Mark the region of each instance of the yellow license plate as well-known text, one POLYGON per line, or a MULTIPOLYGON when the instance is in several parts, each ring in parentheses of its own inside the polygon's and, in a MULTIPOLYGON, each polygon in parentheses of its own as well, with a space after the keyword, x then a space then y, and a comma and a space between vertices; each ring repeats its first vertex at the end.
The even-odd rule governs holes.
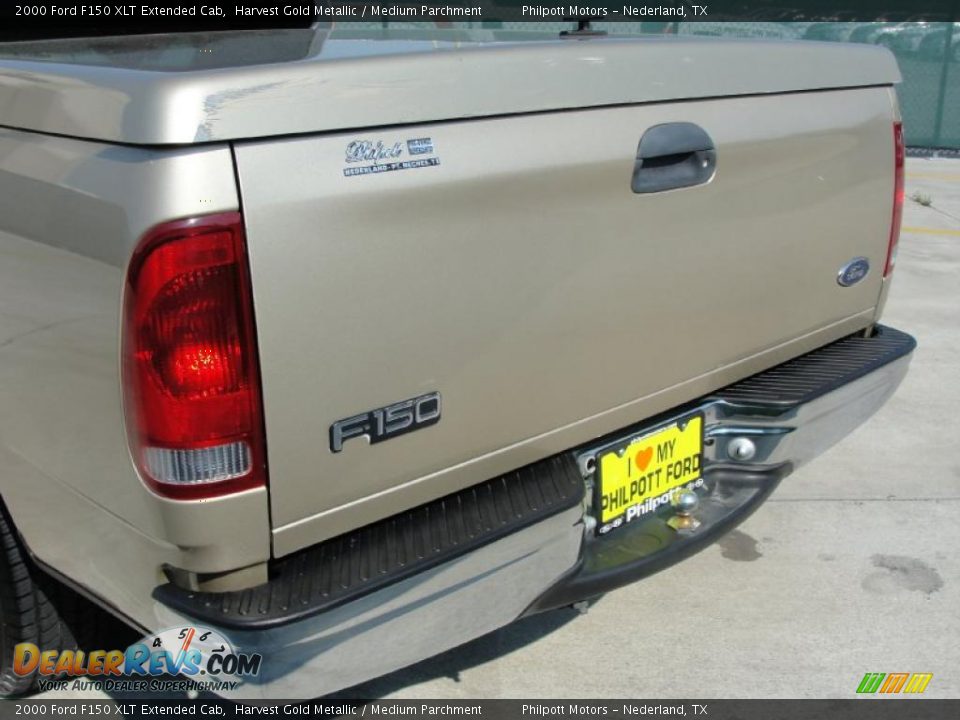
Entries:
POLYGON ((703 416, 698 414, 632 439, 619 447, 600 456, 598 463, 598 502, 600 531, 606 531, 621 524, 648 514, 668 502, 676 489, 689 484, 696 486, 701 476, 703 432, 703 416))

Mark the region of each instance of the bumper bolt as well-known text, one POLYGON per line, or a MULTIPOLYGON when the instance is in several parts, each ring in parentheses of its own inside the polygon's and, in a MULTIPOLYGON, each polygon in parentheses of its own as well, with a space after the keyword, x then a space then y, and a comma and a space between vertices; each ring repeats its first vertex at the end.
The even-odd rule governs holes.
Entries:
POLYGON ((731 459, 739 461, 748 461, 754 457, 756 453, 756 446, 754 442, 747 438, 743 437, 737 437, 729 442, 727 449, 727 454, 731 459))

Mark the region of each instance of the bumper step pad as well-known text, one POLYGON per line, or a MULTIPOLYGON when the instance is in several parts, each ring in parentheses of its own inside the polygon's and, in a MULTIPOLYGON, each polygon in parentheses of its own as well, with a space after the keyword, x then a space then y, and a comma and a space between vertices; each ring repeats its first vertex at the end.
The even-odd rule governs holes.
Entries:
POLYGON ((844 385, 854 381, 913 351, 917 343, 912 336, 895 329, 878 325, 871 337, 849 336, 824 347, 736 383, 710 396, 733 404, 775 406, 779 408, 787 408, 810 402, 844 385))
POLYGON ((153 592, 156 599, 173 609, 224 628, 261 629, 289 623, 325 611, 467 553, 582 502, 585 487, 574 459, 568 453, 547 459, 277 560, 271 567, 271 579, 266 583, 243 591, 215 593, 185 590, 170 583, 159 587, 153 592))

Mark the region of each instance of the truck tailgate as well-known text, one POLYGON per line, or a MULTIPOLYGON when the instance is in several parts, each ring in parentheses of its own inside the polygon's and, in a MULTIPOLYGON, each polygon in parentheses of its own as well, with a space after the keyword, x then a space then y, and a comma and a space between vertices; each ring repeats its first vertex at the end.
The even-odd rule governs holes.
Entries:
POLYGON ((252 269, 265 407, 272 521, 280 554, 479 481, 477 461, 496 456, 501 468, 518 467, 559 449, 552 439, 563 429, 564 447, 590 439, 650 414, 650 398, 682 386, 685 400, 759 369, 752 358, 812 333, 825 342, 869 323, 881 289, 893 191, 892 89, 875 87, 574 110, 236 143, 235 149, 252 269), (640 195, 630 189, 639 139, 653 125, 693 122, 711 137, 716 147, 716 174, 705 185, 640 195), (328 436, 334 422, 433 391, 442 395, 442 419, 432 426, 375 445, 354 438, 332 453, 328 436), (856 257, 866 257, 872 269, 863 280, 847 288, 837 282, 840 269, 856 257), (349 153, 377 152, 378 143, 397 156, 350 163, 349 153), (397 171, 355 171, 371 164, 397 171))

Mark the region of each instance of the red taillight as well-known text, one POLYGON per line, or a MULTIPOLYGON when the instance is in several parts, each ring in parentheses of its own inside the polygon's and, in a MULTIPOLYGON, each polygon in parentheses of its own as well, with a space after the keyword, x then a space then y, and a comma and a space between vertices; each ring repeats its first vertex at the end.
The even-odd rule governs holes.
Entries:
POLYGON ((202 499, 266 485, 263 421, 250 283, 241 214, 227 213, 165 223, 146 233, 129 265, 125 298, 124 359, 125 404, 132 455, 144 480, 157 494, 178 499, 202 499))
POLYGON ((895 171, 893 207, 888 249, 884 273, 884 277, 889 276, 895 265, 897 249, 900 233, 905 192, 904 183, 905 148, 902 127, 902 123, 898 121, 893 124, 895 171))

